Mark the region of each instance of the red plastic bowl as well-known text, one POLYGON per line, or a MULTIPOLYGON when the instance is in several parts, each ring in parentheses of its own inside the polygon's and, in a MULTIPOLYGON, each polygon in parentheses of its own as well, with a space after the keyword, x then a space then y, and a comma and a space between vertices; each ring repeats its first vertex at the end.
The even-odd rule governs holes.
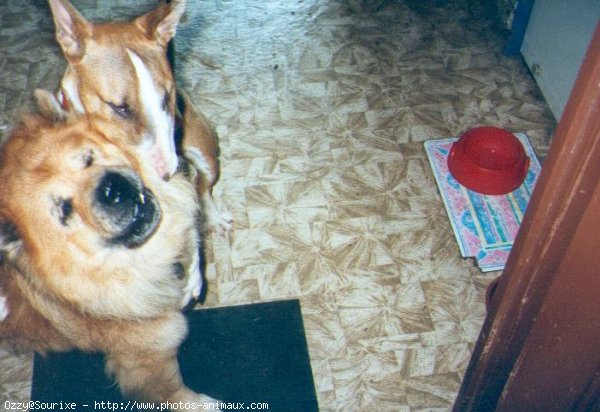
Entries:
POLYGON ((488 195, 500 195, 508 193, 516 189, 523 183, 529 167, 529 161, 522 144, 513 134, 503 129, 492 127, 479 127, 467 130, 452 146, 448 158, 448 165, 450 172, 459 183, 471 190, 488 195))

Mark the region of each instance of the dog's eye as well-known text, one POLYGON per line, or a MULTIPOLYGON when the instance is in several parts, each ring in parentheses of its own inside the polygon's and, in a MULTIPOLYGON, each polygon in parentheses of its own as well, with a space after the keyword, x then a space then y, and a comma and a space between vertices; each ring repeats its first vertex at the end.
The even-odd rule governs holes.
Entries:
POLYGON ((95 159, 94 156, 94 152, 91 150, 90 150, 83 154, 84 169, 89 167, 93 165, 95 159))
POLYGON ((72 199, 60 199, 57 204, 58 208, 59 216, 59 220, 62 225, 65 226, 67 225, 67 221, 73 213, 73 204, 72 199))
POLYGON ((109 102, 108 104, 115 113, 122 118, 127 118, 131 117, 132 113, 131 109, 127 103, 119 104, 121 105, 112 103, 109 102))

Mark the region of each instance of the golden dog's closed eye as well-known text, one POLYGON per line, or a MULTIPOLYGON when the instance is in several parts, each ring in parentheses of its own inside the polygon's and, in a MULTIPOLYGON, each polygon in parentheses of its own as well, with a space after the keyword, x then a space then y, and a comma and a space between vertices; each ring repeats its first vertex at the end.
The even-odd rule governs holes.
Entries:
POLYGON ((73 207, 73 203, 72 199, 57 199, 57 206, 59 221, 63 226, 67 226, 67 221, 72 215, 74 210, 73 207))
POLYGON ((95 160, 95 154, 93 150, 91 149, 87 151, 83 154, 84 168, 88 168, 93 165, 93 164, 95 160))

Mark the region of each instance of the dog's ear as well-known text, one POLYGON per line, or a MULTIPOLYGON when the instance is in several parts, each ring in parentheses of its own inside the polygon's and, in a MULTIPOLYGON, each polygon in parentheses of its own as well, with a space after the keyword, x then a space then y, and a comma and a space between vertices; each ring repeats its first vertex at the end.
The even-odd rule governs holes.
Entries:
POLYGON ((34 89, 34 95, 37 106, 40 113, 44 118, 54 123, 64 122, 66 120, 68 113, 62 106, 54 95, 48 91, 43 89, 34 89))
POLYGON ((20 249, 22 242, 17 230, 16 226, 9 221, 0 216, 0 261, 2 261, 5 256, 11 257, 10 256, 15 254, 20 249))
POLYGON ((91 34, 92 28, 92 24, 85 19, 67 0, 49 0, 49 4, 51 8, 56 28, 56 39, 62 48, 66 58, 72 61, 78 61, 83 55, 85 51, 85 39, 91 34))
POLYGON ((147 36, 157 41, 162 47, 166 47, 168 43, 175 35, 177 26, 185 11, 186 5, 185 0, 173 0, 167 4, 163 4, 154 10, 139 17, 134 22, 145 32, 147 36))

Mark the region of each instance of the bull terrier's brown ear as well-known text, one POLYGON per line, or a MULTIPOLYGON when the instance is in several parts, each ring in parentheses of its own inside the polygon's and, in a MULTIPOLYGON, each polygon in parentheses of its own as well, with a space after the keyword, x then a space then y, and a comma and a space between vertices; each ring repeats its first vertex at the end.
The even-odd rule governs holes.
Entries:
POLYGON ((66 120, 68 113, 62 106, 57 99, 55 95, 44 89, 34 89, 34 95, 39 113, 45 118, 55 123, 63 122, 66 120))
POLYGON ((185 0, 173 0, 167 4, 163 4, 159 7, 150 12, 138 17, 135 22, 146 34, 150 38, 156 40, 162 47, 166 47, 168 43, 175 35, 177 26, 185 11, 186 5, 185 0))
POLYGON ((71 61, 78 61, 83 57, 85 50, 85 39, 91 35, 92 29, 92 24, 85 19, 67 0, 49 0, 49 4, 51 8, 56 28, 56 38, 62 49, 67 59, 71 61))

